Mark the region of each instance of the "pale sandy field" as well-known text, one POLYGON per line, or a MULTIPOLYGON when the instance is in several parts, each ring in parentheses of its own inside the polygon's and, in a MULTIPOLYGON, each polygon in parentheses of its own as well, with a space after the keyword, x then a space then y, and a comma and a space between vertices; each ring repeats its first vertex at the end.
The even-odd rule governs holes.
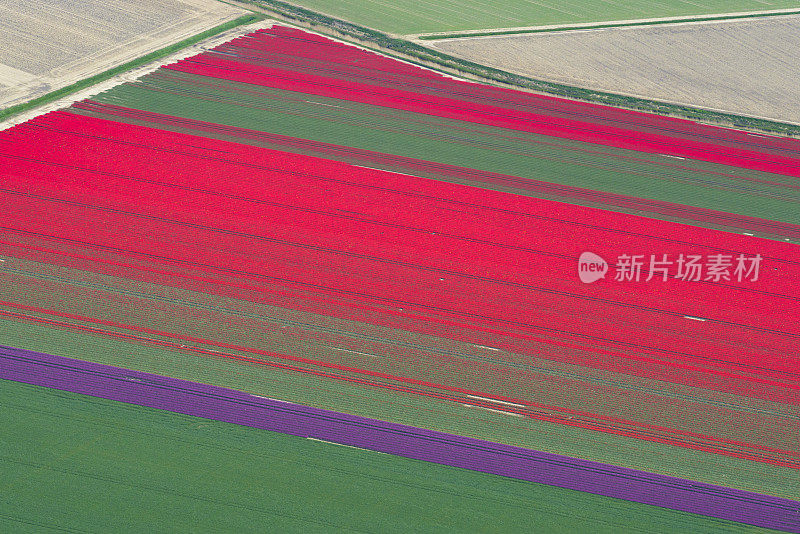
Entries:
POLYGON ((215 0, 0 0, 0 109, 23 102, 159 49, 242 15, 245 11, 215 0))
POLYGON ((800 124, 800 15, 785 16, 710 23, 692 23, 456 39, 422 42, 427 45, 456 56, 535 78, 618 93, 800 124))

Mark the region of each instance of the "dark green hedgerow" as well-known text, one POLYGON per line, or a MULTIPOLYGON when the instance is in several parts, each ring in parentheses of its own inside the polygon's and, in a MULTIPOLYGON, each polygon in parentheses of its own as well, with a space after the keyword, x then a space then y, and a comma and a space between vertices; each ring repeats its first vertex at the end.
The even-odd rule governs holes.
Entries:
POLYGON ((539 80, 511 73, 452 56, 391 35, 277 0, 249 0, 248 3, 266 10, 275 17, 320 31, 376 48, 383 52, 420 64, 474 79, 573 99, 657 114, 684 118, 697 121, 782 135, 800 136, 800 125, 791 124, 721 112, 610 93, 539 80))

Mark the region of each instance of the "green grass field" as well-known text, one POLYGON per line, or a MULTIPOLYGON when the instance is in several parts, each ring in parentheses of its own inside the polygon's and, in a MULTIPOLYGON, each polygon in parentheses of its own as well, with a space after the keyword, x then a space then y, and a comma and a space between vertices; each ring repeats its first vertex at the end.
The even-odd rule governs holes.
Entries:
POLYGON ((739 12, 797 8, 800 4, 797 0, 701 0, 697 1, 673 0, 654 2, 643 0, 622 0, 611 2, 604 0, 525 1, 501 0, 488 3, 477 0, 460 1, 452 0, 404 0, 389 3, 378 0, 302 0, 289 3, 375 29, 398 34, 405 34, 560 24, 568 24, 679 16, 693 16, 739 12))
POLYGON ((5 532, 334 532, 582 532, 755 532, 761 530, 735 523, 573 491, 250 428, 8 381, 0 379, 0 531, 5 532))
POLYGON ((577 428, 530 419, 520 419, 488 412, 477 417, 474 411, 457 404, 384 389, 366 389, 336 380, 322 379, 261 366, 255 366, 168 349, 0 319, 0 344, 211 384, 317 407, 530 448, 716 484, 790 498, 800 493, 800 482, 792 470, 761 463, 597 432, 587 432, 577 428))

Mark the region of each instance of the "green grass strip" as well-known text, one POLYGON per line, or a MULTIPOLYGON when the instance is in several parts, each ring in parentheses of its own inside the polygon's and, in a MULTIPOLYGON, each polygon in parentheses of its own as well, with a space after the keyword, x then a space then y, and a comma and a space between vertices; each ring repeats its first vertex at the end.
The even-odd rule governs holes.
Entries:
POLYGON ((167 56, 210 37, 237 27, 266 19, 263 15, 253 13, 242 16, 202 32, 198 34, 95 75, 84 79, 62 88, 53 91, 24 103, 0 110, 0 121, 12 116, 52 102, 71 94, 107 80, 119 74, 167 56))
POLYGON ((759 528, 683 512, 328 443, 0 379, 0 423, 3 427, 0 478, 3 503, 0 524, 3 532, 63 531, 100 532, 503 532, 766 532, 759 528))
POLYGON ((771 17, 800 14, 800 10, 796 11, 767 13, 757 13, 733 15, 691 17, 675 19, 665 19, 642 21, 611 23, 574 26, 567 26, 555 28, 538 28, 476 32, 444 33, 421 35, 416 37, 421 40, 437 40, 476 37, 509 35, 559 32, 583 30, 604 29, 622 27, 647 26, 699 22, 722 21, 742 19, 771 17))
MULTIPOLYGON (((263 90, 256 96, 236 91, 238 84, 223 84, 219 87, 207 88, 191 83, 200 79, 172 72, 167 79, 156 73, 141 78, 138 83, 121 85, 97 96, 92 100, 168 115, 356 148, 515 176, 586 189, 680 204, 689 203, 693 206, 800 225, 800 214, 794 207, 800 194, 784 183, 769 184, 746 180, 739 176, 765 181, 776 180, 768 174, 736 169, 738 177, 732 178, 707 173, 731 172, 729 167, 700 162, 694 165, 698 169, 664 167, 664 156, 642 154, 636 161, 626 157, 630 152, 608 147, 602 155, 580 151, 584 144, 568 140, 556 140, 543 136, 483 126, 476 132, 473 124, 439 118, 427 124, 419 122, 420 116, 407 112, 379 110, 372 106, 319 97, 307 97, 314 102, 284 100, 288 92, 263 90)), ((469 180, 454 179, 460 183, 476 184, 469 180)))

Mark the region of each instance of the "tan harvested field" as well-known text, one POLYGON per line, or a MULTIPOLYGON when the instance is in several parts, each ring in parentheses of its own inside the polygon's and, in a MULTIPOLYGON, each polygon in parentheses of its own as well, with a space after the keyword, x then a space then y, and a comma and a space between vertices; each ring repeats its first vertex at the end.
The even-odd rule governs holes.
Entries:
POLYGON ((800 124, 800 16, 790 15, 734 21, 677 24, 454 39, 438 41, 423 41, 425 45, 462 58, 535 78, 595 89, 800 124))
POLYGON ((244 14, 243 10, 214 0, 0 0, 0 109, 18 104, 164 47, 244 14))

